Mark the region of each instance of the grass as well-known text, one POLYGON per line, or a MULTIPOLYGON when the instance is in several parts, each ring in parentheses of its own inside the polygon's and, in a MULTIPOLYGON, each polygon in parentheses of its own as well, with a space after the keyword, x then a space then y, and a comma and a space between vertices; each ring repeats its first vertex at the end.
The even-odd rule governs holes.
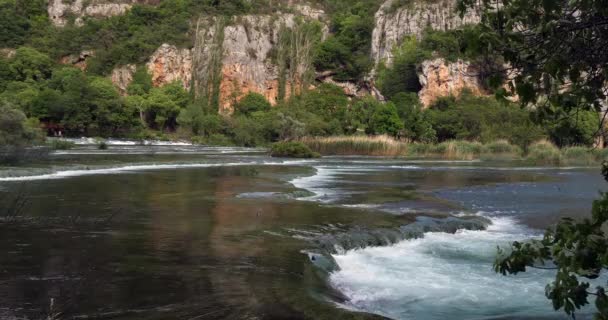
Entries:
POLYGON ((408 146, 406 142, 399 141, 389 136, 382 135, 380 136, 343 136, 321 137, 309 137, 299 140, 314 151, 324 155, 358 155, 381 156, 400 156, 406 154, 408 146))
POLYGON ((491 161, 523 160, 532 165, 566 165, 589 166, 596 165, 608 159, 608 149, 598 150, 586 147, 578 146, 559 148, 551 142, 546 140, 540 140, 530 145, 526 154, 520 147, 511 144, 506 140, 498 140, 484 144, 473 141, 455 140, 442 142, 438 144, 410 143, 398 140, 388 136, 334 136, 332 137, 308 137, 300 140, 314 151, 324 155, 355 155, 424 158, 455 160, 470 160, 479 159, 491 161))
POLYGON ((483 145, 478 142, 472 142, 460 140, 455 140, 451 141, 447 141, 437 144, 411 144, 408 151, 407 155, 413 157, 426 157, 447 159, 470 160, 478 158, 482 152, 483 145))
POLYGON ((55 139, 54 139, 47 143, 49 147, 54 150, 67 150, 71 149, 75 147, 75 143, 70 141, 55 139))

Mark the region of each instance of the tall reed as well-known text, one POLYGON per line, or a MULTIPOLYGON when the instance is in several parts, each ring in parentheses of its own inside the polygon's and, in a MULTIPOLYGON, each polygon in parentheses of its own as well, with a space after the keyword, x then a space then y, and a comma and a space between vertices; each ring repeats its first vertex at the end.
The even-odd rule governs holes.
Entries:
POLYGON ((383 135, 377 136, 343 136, 321 137, 306 137, 299 140, 315 151, 325 155, 358 155, 381 156, 399 156, 406 155, 408 144, 409 143, 397 140, 389 136, 383 135))

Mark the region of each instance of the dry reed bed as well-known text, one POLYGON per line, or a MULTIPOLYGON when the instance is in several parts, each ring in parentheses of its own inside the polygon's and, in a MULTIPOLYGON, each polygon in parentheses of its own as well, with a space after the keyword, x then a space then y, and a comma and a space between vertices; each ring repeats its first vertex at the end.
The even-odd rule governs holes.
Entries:
POLYGON ((397 157, 416 157, 464 160, 482 159, 487 160, 523 160, 528 163, 539 165, 595 165, 608 158, 608 149, 601 150, 577 146, 560 149, 551 142, 543 140, 534 143, 529 146, 527 152, 505 140, 499 140, 485 144, 477 142, 458 140, 448 141, 436 144, 410 143, 382 135, 384 136, 343 136, 321 137, 308 137, 301 139, 304 144, 308 145, 311 149, 324 155, 359 155, 397 157))

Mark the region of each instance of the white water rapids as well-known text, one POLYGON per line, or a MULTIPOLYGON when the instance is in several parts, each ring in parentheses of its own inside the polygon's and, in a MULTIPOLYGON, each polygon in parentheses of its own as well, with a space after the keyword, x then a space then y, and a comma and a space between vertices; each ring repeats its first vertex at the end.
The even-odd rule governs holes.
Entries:
POLYGON ((552 271, 531 269, 522 275, 505 277, 497 274, 491 269, 496 253, 496 246, 532 237, 530 231, 507 218, 493 218, 493 224, 485 231, 460 231, 455 234, 439 233, 427 233, 424 238, 401 242, 391 247, 376 247, 354 250, 334 256, 341 269, 331 275, 330 282, 351 300, 344 306, 397 319, 485 319, 498 317, 511 318, 521 316, 533 318, 554 314, 557 318, 560 313, 554 313, 549 301, 544 296, 545 285, 551 282, 552 271))

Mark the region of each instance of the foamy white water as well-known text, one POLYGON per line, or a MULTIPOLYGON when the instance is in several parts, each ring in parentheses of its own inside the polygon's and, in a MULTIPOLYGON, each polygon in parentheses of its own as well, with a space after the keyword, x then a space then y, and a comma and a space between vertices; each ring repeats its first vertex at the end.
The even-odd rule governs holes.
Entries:
POLYGON ((485 319, 497 317, 509 318, 519 316, 534 318, 542 315, 561 317, 561 313, 553 311, 550 302, 544 297, 544 289, 553 277, 552 271, 533 269, 523 274, 507 277, 494 273, 492 266, 496 253, 496 246, 532 237, 531 231, 507 218, 494 218, 494 224, 485 231, 461 231, 455 234, 439 233, 429 233, 420 239, 405 241, 389 247, 374 247, 350 251, 334 256, 341 269, 330 276, 330 283, 350 299, 345 306, 354 309, 383 315, 396 319, 485 319))
POLYGON ((162 170, 186 168, 197 168, 220 167, 258 165, 297 165, 307 163, 307 160, 302 160, 284 161, 278 160, 277 161, 249 162, 217 163, 195 163, 173 164, 153 164, 131 165, 103 168, 79 169, 70 170, 70 169, 56 171, 51 173, 26 175, 22 176, 16 176, 0 177, 0 182, 23 181, 58 179, 89 175, 115 174, 153 170, 162 170))
MULTIPOLYGON (((142 140, 138 141, 134 140, 129 140, 115 139, 109 138, 111 139, 100 140, 109 145, 124 146, 143 145, 166 146, 189 146, 193 144, 185 141, 171 141, 149 140, 142 140)), ((71 142, 78 145, 93 145, 99 143, 99 140, 95 138, 83 137, 79 138, 49 138, 54 139, 71 142)))

